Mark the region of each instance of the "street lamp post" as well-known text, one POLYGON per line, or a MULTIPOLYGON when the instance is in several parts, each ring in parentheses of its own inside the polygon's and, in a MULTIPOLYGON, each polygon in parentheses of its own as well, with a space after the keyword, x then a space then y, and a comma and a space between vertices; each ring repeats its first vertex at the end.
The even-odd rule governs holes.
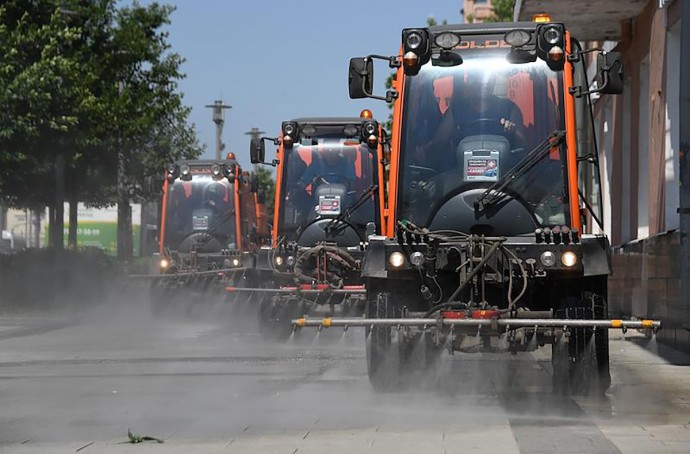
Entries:
POLYGON ((222 141, 222 134, 224 123, 224 110, 232 108, 232 106, 224 104, 222 100, 217 100, 211 105, 204 106, 212 109, 213 113, 213 121, 216 125, 216 160, 221 160, 221 153, 224 149, 225 145, 222 141))
POLYGON ((245 132, 245 135, 249 135, 252 141, 260 138, 262 134, 265 134, 265 132, 256 127, 252 127, 249 132, 245 132))

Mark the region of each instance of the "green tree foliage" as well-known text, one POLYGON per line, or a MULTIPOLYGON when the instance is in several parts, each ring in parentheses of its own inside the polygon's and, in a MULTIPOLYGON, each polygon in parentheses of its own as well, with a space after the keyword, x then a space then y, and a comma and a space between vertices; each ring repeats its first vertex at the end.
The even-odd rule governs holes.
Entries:
POLYGON ((185 76, 181 71, 182 58, 171 51, 164 28, 170 21, 171 7, 157 4, 124 6, 115 0, 5 0, 0 7, 0 197, 11 205, 27 207, 54 206, 54 162, 57 151, 65 155, 67 174, 67 192, 76 195, 76 199, 97 206, 114 204, 117 167, 117 151, 125 151, 128 194, 132 200, 154 199, 159 192, 164 164, 181 158, 192 158, 200 153, 195 131, 187 122, 189 108, 184 105, 176 83, 185 76))
POLYGON ((275 202, 275 182, 273 176, 273 172, 267 167, 260 165, 254 165, 253 172, 257 175, 258 181, 258 192, 263 195, 267 209, 267 216, 269 225, 273 223, 273 218, 275 202))
POLYGON ((492 6, 492 14, 486 18, 486 22, 512 22, 513 18, 514 0, 492 0, 491 4, 492 6))

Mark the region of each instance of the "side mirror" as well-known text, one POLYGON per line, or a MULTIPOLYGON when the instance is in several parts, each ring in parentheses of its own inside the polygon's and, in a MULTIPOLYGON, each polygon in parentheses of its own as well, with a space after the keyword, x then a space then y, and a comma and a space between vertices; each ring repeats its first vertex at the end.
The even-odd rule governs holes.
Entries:
POLYGON ((370 97, 372 93, 373 79, 373 71, 374 69, 373 60, 368 58, 351 58, 349 66, 349 74, 348 78, 349 88, 349 95, 351 99, 358 99, 370 97))
POLYGON ((264 163, 265 159, 265 145, 263 140, 259 138, 251 139, 250 146, 250 159, 252 164, 260 164, 264 163))
POLYGON ((622 56, 620 52, 610 52, 605 54, 601 53, 597 55, 597 74, 595 78, 599 92, 605 94, 621 94, 623 91, 623 79, 622 56))

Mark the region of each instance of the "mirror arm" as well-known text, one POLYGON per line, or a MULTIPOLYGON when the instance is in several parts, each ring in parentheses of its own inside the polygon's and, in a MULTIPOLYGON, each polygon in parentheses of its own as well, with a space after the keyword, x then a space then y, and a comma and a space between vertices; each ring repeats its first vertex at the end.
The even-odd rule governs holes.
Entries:
POLYGON ((594 47, 596 48, 592 48, 578 51, 572 52, 567 56, 568 61, 571 62, 575 62, 579 61, 580 56, 589 53, 596 52, 600 52, 605 55, 609 52, 604 49, 605 48, 598 47, 594 47))
POLYGON ((573 95, 578 98, 590 94, 599 93, 607 87, 608 83, 608 78, 605 73, 603 76, 604 82, 601 87, 598 87, 592 90, 587 91, 583 91, 582 87, 578 86, 569 88, 569 93, 573 95))
MULTIPOLYGON (((397 99, 399 95, 397 91, 393 90, 388 90, 385 96, 377 96, 372 93, 368 93, 365 88, 364 83, 365 78, 363 77, 362 80, 362 92, 368 97, 374 99, 382 100, 388 103, 392 103, 397 99)), ((388 62, 390 68, 398 68, 401 66, 401 62, 397 56, 387 56, 372 54, 365 57, 365 62, 369 59, 377 59, 384 60, 388 62)), ((365 69, 360 75, 365 76, 369 75, 369 72, 365 69)))
POLYGON ((575 97, 579 98, 583 96, 596 93, 600 93, 600 92, 604 87, 599 88, 587 91, 583 91, 582 87, 578 86, 576 87, 571 87, 569 88, 569 92, 570 94, 575 96, 575 97))

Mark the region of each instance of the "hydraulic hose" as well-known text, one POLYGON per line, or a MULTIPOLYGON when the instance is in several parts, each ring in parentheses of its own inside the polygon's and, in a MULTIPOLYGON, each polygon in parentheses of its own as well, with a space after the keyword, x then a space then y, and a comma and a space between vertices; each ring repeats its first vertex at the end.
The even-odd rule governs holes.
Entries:
POLYGON ((476 267, 474 267, 465 280, 455 291, 447 301, 447 302, 451 302, 455 300, 460 294, 463 289, 467 286, 472 279, 482 268, 501 245, 501 242, 496 241, 491 247, 487 253, 481 260, 476 267))

